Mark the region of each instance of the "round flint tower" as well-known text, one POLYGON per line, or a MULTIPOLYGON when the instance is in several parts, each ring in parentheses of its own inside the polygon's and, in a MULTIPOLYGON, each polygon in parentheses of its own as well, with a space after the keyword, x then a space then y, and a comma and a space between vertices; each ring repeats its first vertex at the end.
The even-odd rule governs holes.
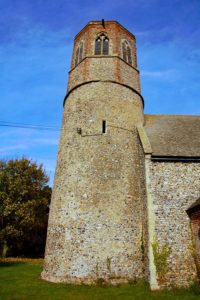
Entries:
POLYGON ((135 37, 116 21, 101 21, 89 22, 75 37, 74 48, 67 92, 64 103, 64 112, 55 179, 50 211, 45 258, 45 266, 41 278, 55 282, 80 283, 95 283, 100 279, 113 283, 122 282, 144 276, 144 253, 143 249, 145 225, 144 210, 145 188, 144 182, 143 155, 136 127, 143 124, 143 99, 140 93, 139 71, 137 69, 135 37))

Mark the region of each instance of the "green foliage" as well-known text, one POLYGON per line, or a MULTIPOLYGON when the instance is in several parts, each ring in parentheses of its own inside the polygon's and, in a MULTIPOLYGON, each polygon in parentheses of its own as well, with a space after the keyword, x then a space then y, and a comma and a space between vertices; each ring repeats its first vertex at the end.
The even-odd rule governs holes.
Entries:
POLYGON ((107 269, 111 276, 111 258, 107 257, 107 261, 106 259, 107 265, 107 269))
POLYGON ((170 246, 166 244, 164 246, 160 247, 157 240, 155 240, 154 243, 152 243, 153 252, 154 256, 154 261, 156 268, 159 283, 161 284, 165 282, 165 277, 168 270, 168 264, 167 260, 171 253, 171 248, 170 246))
POLYGON ((100 277, 96 279, 96 286, 103 287, 105 287, 109 284, 104 280, 105 279, 100 277))
POLYGON ((188 247, 188 251, 189 251, 194 260, 195 262, 196 260, 196 250, 194 244, 195 243, 191 243, 188 247))
POLYGON ((98 279, 99 275, 99 270, 98 261, 96 264, 96 276, 98 279))
POLYGON ((149 290, 147 285, 142 281, 140 281, 128 284, 124 284, 117 286, 100 286, 72 285, 53 283, 41 280, 40 273, 42 270, 42 265, 35 265, 33 261, 29 263, 15 263, 13 262, 1 264, 0 271, 0 299, 5 300, 31 300, 35 299, 50 300, 103 300, 158 300, 190 300, 199 299, 200 295, 199 288, 197 287, 190 289, 180 289, 159 291, 153 292, 149 290))
POLYGON ((143 226, 142 228, 141 241, 141 249, 142 257, 142 261, 144 261, 144 255, 145 251, 144 244, 144 239, 143 226))
POLYGON ((188 250, 193 258, 194 260, 194 262, 196 267, 198 282, 200 281, 200 267, 199 265, 197 251, 196 252, 195 238, 194 233, 192 228, 192 224, 190 221, 190 226, 191 240, 191 244, 189 244, 188 249, 188 250))
POLYGON ((21 159, 9 160, 8 162, 0 161, 0 254, 3 256, 23 256, 38 256, 43 255, 46 236, 49 202, 50 204, 51 188, 47 185, 48 179, 41 164, 39 167, 36 163, 24 158, 21 159))
POLYGON ((188 249, 195 262, 196 262, 196 258, 197 258, 196 254, 196 250, 195 243, 194 235, 192 227, 192 223, 190 221, 190 230, 191 240, 191 244, 189 244, 188 249))

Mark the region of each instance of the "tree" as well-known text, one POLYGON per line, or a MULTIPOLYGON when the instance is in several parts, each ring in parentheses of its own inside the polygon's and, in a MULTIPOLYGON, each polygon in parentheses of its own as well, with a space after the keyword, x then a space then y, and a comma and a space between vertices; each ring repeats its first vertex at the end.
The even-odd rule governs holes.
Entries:
POLYGON ((39 165, 25 158, 6 161, 0 161, 0 254, 3 256, 24 256, 33 257, 40 256, 44 254, 48 216, 51 193, 51 189, 47 184, 49 179, 44 170, 42 165, 39 165))

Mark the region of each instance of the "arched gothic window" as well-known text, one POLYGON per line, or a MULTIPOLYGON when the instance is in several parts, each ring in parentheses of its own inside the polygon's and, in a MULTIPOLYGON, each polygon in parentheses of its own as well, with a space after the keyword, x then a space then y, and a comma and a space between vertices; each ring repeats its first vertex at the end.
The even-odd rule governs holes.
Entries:
POLYGON ((124 60, 128 63, 132 65, 132 61, 131 48, 128 42, 126 41, 125 40, 122 44, 122 52, 123 60, 124 60))
POLYGON ((78 44, 78 47, 76 51, 75 58, 75 66, 76 66, 82 61, 83 57, 83 42, 80 42, 79 46, 78 44))
POLYGON ((95 55, 108 55, 109 53, 109 41, 108 37, 103 34, 99 36, 95 41, 95 55))

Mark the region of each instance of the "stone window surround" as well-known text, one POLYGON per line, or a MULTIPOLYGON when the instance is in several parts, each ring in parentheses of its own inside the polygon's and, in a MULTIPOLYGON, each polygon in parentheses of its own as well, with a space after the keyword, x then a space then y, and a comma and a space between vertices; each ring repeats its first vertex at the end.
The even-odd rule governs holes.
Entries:
POLYGON ((102 32, 100 33, 99 33, 95 39, 94 51, 94 55, 109 55, 110 53, 110 41, 107 34, 108 33, 102 32), (99 41, 100 39, 100 49, 97 48, 98 45, 97 44, 99 41), (105 43, 105 42, 109 44, 107 46, 105 43), (106 46, 108 48, 103 48, 106 46), (97 53, 98 52, 100 53, 97 53))
POLYGON ((77 47, 75 54, 75 68, 83 59, 83 55, 84 45, 83 41, 80 41, 77 47))
POLYGON ((125 39, 123 39, 121 43, 122 59, 129 64, 132 65, 132 48, 129 42, 125 39))

